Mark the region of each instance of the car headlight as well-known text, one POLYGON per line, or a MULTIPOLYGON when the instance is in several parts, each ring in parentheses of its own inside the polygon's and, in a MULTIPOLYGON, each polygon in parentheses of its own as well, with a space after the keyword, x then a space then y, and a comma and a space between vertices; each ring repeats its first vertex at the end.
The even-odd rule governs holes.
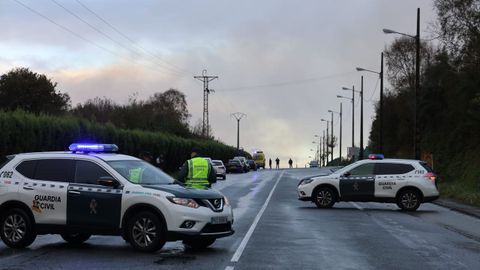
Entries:
POLYGON ((199 205, 195 200, 187 198, 169 197, 167 197, 168 200, 175 204, 176 204, 192 208, 198 208, 199 206, 199 205))
POLYGON ((310 183, 314 180, 311 178, 307 178, 309 179, 303 179, 299 182, 298 186, 303 185, 305 185, 310 183))
POLYGON ((224 198, 224 203, 226 206, 230 206, 230 203, 227 197, 226 196, 222 197, 224 198))

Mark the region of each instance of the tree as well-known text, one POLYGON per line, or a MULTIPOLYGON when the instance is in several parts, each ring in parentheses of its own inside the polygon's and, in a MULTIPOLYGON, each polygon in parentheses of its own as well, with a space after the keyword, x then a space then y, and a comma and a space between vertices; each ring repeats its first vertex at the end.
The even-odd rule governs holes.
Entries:
POLYGON ((476 0, 435 0, 434 5, 438 15, 438 19, 436 27, 436 31, 448 52, 459 62, 470 63, 478 66, 480 63, 480 1, 476 0))
POLYGON ((16 68, 1 76, 0 77, 0 108, 6 110, 13 110, 20 109, 31 112, 38 113, 47 113, 52 114, 66 112, 70 107, 70 96, 66 93, 62 93, 56 90, 57 83, 52 81, 44 75, 32 72, 27 68, 16 68))

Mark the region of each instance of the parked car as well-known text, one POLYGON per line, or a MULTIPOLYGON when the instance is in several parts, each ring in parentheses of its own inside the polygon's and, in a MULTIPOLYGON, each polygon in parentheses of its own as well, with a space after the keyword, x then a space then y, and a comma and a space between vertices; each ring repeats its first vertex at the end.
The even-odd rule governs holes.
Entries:
POLYGON ((311 160, 309 164, 310 168, 320 167, 319 166, 318 161, 313 160, 312 161, 311 160))
POLYGON ((250 170, 250 166, 249 166, 246 158, 242 156, 237 156, 235 157, 234 158, 234 159, 239 160, 241 163, 243 167, 244 172, 248 172, 250 170))
POLYGON ((240 160, 236 159, 232 159, 228 161, 226 169, 227 173, 243 173, 244 171, 244 167, 240 160))
POLYGON ((216 176, 219 177, 221 177, 224 181, 226 178, 226 169, 223 162, 220 160, 212 160, 212 165, 214 168, 216 172, 216 176))
POLYGON ((254 160, 247 160, 247 162, 251 170, 256 171, 257 171, 257 166, 254 160))

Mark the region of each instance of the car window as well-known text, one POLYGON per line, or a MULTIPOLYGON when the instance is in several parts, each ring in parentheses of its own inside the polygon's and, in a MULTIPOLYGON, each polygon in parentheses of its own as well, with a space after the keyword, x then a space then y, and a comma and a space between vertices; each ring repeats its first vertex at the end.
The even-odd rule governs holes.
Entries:
POLYGON ((428 172, 433 172, 433 169, 425 162, 420 162, 420 165, 428 172))
POLYGON ((366 163, 368 164, 363 164, 356 167, 350 170, 349 172, 351 176, 360 175, 373 175, 374 171, 375 164, 373 163, 366 163))
POLYGON ((37 160, 36 167, 33 179, 50 181, 69 182, 73 181, 75 163, 73 160, 63 159, 46 159, 42 160, 37 160))
POLYGON ((214 161, 212 161, 212 164, 216 166, 222 166, 223 165, 222 162, 214 161))
POLYGON ((387 175, 404 174, 414 170, 413 166, 409 164, 391 163, 377 163, 375 167, 375 174, 378 175, 387 175))
POLYGON ((16 168, 17 171, 25 177, 33 179, 37 162, 37 160, 30 160, 28 161, 24 161, 19 164, 16 168))
POLYGON ((77 183, 94 184, 98 184, 96 181, 102 177, 111 177, 113 178, 109 173, 98 165, 92 162, 79 160, 77 162, 76 160, 75 178, 75 182, 77 183))

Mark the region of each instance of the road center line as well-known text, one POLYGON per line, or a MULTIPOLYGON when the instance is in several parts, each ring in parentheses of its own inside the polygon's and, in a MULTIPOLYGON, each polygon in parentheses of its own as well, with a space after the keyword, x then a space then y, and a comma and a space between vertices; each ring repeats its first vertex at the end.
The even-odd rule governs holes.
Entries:
MULTIPOLYGON (((283 176, 284 172, 282 172, 276 181, 266 200, 261 209, 258 213, 250 227, 239 246, 233 256, 231 260, 232 263, 237 263, 242 254, 257 225, 265 210, 280 180, 283 176)), ((234 269, 233 267, 229 266, 224 270, 230 270, 234 269)))

